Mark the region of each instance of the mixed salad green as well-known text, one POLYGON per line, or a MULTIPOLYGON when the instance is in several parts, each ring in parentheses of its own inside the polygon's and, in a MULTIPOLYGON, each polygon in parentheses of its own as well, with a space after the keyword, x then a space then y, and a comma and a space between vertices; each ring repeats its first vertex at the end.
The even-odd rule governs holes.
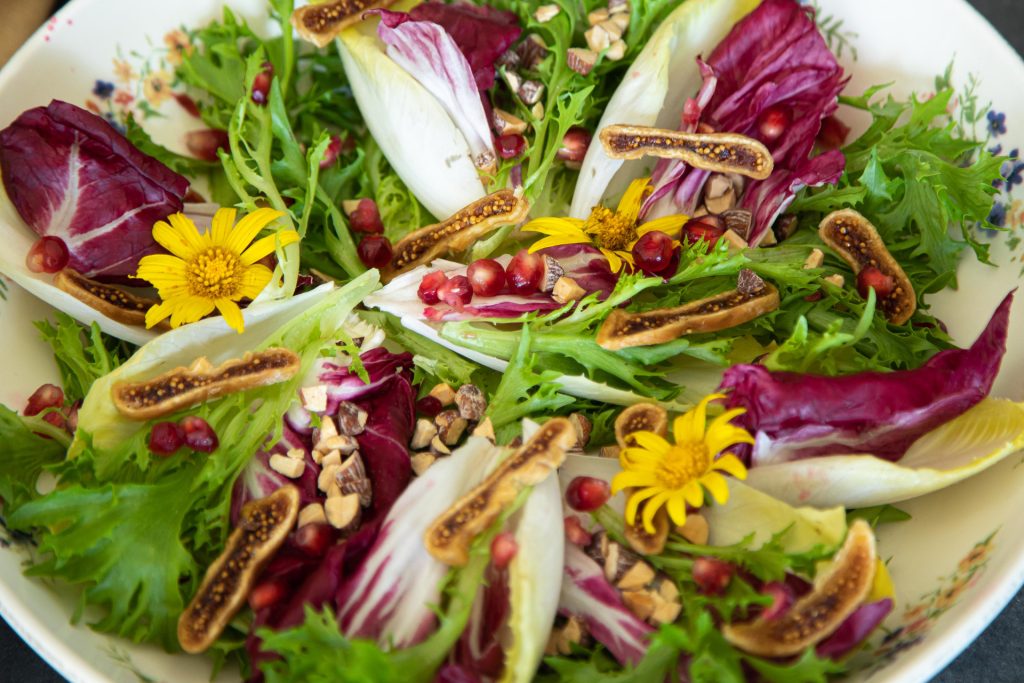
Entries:
POLYGON ((191 27, 175 73, 176 101, 195 118, 182 155, 160 145, 131 117, 118 126, 61 100, 27 111, 0 133, 0 166, 7 197, 38 239, 15 278, 35 278, 62 312, 36 325, 53 352, 62 384, 43 384, 19 411, 0 405, 0 523, 35 548, 27 574, 61 580, 81 590, 77 619, 100 631, 237 666, 245 679, 276 681, 656 680, 818 682, 841 676, 895 606, 892 580, 875 546, 874 526, 910 519, 894 504, 960 482, 1024 447, 1024 406, 989 396, 1006 347, 1011 292, 972 346, 959 348, 929 310, 930 297, 955 285, 964 258, 989 259, 976 229, 987 228, 1003 163, 973 133, 984 107, 954 116, 949 73, 928 97, 893 98, 884 86, 852 94, 815 9, 791 0, 484 0, 477 2, 339 0, 296 8, 291 0, 270 0, 268 11, 282 31, 262 37, 228 7, 208 26, 191 27), (855 137, 841 119, 856 110, 871 120, 855 137))

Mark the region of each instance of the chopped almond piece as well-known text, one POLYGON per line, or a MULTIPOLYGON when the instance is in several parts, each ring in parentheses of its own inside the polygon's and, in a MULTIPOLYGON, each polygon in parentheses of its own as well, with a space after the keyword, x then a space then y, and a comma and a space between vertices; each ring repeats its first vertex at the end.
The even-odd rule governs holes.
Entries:
POLYGON ((291 458, 278 454, 273 454, 269 460, 270 467, 276 472, 288 478, 293 479, 300 477, 303 473, 305 469, 305 461, 291 458))
POLYGON ((446 383, 441 383, 434 386, 429 393, 429 396, 436 398, 440 402, 442 406, 447 406, 453 404, 455 397, 455 391, 451 386, 446 383))
POLYGON ((653 581, 656 575, 652 567, 644 561, 639 561, 629 568, 617 583, 618 587, 623 590, 638 590, 644 588, 653 581))
POLYGON ((418 476, 422 476, 427 470, 436 460, 436 456, 428 452, 414 454, 411 458, 411 466, 414 473, 418 476))
POLYGON ((814 248, 803 264, 803 269, 813 269, 820 268, 824 261, 824 255, 823 251, 817 248, 814 248))
POLYGON ((301 509, 298 516, 298 526, 300 527, 315 523, 328 523, 323 505, 319 503, 312 503, 301 509))
POLYGON ((429 446, 430 442, 437 434, 437 426, 430 420, 425 418, 421 418, 417 420, 413 436, 410 443, 410 447, 414 450, 420 450, 429 446))
POLYGON ((360 507, 358 494, 351 494, 327 499, 324 507, 327 520, 332 526, 338 529, 344 529, 354 522, 359 514, 360 507))
POLYGON ((327 407, 327 387, 324 385, 314 385, 316 386, 305 387, 301 388, 300 393, 302 397, 303 407, 307 410, 314 413, 321 413, 326 411, 327 407))

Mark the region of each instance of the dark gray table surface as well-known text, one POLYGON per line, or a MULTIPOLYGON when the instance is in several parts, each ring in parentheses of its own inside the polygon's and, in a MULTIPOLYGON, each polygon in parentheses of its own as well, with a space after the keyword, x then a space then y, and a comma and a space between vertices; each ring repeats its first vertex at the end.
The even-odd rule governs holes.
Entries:
MULTIPOLYGON (((1019 683, 1024 680, 1024 649, 1020 645, 1024 630, 1024 591, 1021 592, 980 638, 962 654, 942 673, 934 679, 932 683, 960 683, 980 681, 987 683, 1019 683)), ((0 619, 0 683, 61 683, 65 680, 57 674, 20 640, 4 621, 0 619)), ((1018 51, 1024 54, 1024 3, 1020 0, 970 0, 971 4, 984 14, 1018 51)), ((920 3, 923 9, 928 6, 927 0, 912 0, 920 3)))

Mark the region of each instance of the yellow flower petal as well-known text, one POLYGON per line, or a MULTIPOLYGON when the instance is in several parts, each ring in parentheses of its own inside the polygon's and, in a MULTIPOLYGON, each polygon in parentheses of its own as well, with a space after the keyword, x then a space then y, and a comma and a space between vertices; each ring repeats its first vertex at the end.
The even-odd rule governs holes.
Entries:
POLYGON ((155 241, 176 256, 188 260, 196 254, 204 250, 206 247, 193 222, 182 214, 174 214, 167 219, 171 222, 158 221, 154 226, 152 233, 155 241))
POLYGON ((733 453, 727 453, 716 459, 712 464, 712 469, 725 472, 740 480, 745 480, 747 476, 747 467, 733 453))
POLYGON ((634 525, 636 521, 636 516, 640 505, 645 501, 664 490, 660 487, 650 487, 634 492, 627 500, 625 511, 625 516, 626 520, 630 525, 634 525))
POLYGON ((235 223, 237 213, 235 209, 231 208, 221 208, 216 211, 213 217, 210 231, 211 243, 219 245, 225 243, 235 223))
POLYGON ((729 493, 728 486, 725 477, 717 472, 709 472, 700 478, 700 482, 711 494, 719 504, 723 504, 728 501, 729 493))
POLYGON ((521 230, 527 232, 537 232, 548 235, 571 234, 577 234, 584 235, 582 228, 584 224, 584 220, 565 217, 545 217, 532 220, 522 227, 521 230))
POLYGON ((172 314, 173 308, 167 303, 160 303, 149 308, 146 314, 145 320, 146 328, 149 329, 160 323, 172 314))
POLYGON ((601 253, 605 256, 608 261, 610 269, 613 273, 619 272, 622 268, 622 259, 613 251, 601 247, 600 249, 601 253))
POLYGON ((656 455, 663 455, 670 450, 671 444, 665 439, 656 433, 648 431, 639 431, 631 434, 630 437, 638 446, 656 455))
POLYGON ((649 178, 642 178, 632 181, 620 201, 616 210, 617 213, 621 214, 628 219, 630 223, 635 223, 637 219, 646 194, 649 186, 649 178))
POLYGON ((704 502, 704 495, 703 490, 697 481, 691 481, 683 487, 682 492, 687 504, 693 507, 698 508, 702 506, 704 502))
POLYGON ((719 453, 734 445, 744 443, 749 444, 753 444, 754 440, 748 432, 742 428, 731 425, 724 425, 716 428, 713 426, 709 428, 705 438, 709 451, 713 454, 719 453))
POLYGON ((634 259, 633 254, 629 251, 618 250, 614 253, 625 262, 632 268, 634 267, 634 259))
POLYGON ((623 450, 619 457, 620 463, 624 469, 639 470, 654 470, 663 459, 663 454, 657 454, 642 448, 631 447, 623 450))
POLYGON ((618 473, 613 477, 611 490, 614 495, 625 489, 652 486, 658 483, 656 475, 652 472, 623 471, 618 473))
POLYGON ((238 299, 242 298, 255 299, 270 282, 273 276, 272 270, 260 264, 256 264, 247 268, 243 274, 238 299))
POLYGON ((667 505, 667 509, 669 516, 674 524, 681 526, 685 524, 686 516, 686 506, 684 497, 681 492, 669 498, 667 505))
POLYGON ((198 297, 190 296, 183 299, 171 300, 167 302, 173 309, 170 322, 171 326, 175 328, 185 324, 197 321, 201 319, 213 311, 215 307, 214 303, 205 299, 198 297))
POLYGON ((529 253, 534 253, 542 249, 571 244, 589 244, 591 239, 582 233, 578 236, 574 235, 553 235, 545 237, 532 244, 529 248, 529 253))
POLYGON ((285 213, 268 208, 260 208, 242 218, 229 233, 227 240, 219 245, 240 255, 266 226, 284 215, 285 213))
POLYGON ((745 414, 746 410, 743 408, 736 408, 727 411, 714 419, 709 426, 707 430, 712 431, 721 427, 722 426, 732 426, 728 424, 735 418, 745 414))
POLYGON ((675 493, 673 490, 663 490, 645 503, 643 509, 641 517, 644 528, 647 532, 652 534, 656 532, 653 522, 654 517, 657 512, 675 493))
POLYGON ((245 266, 249 266, 275 251, 279 243, 282 248, 296 242, 300 239, 298 232, 291 230, 283 230, 273 234, 269 235, 257 241, 248 247, 241 255, 240 260, 245 266))
POLYGON ((641 236, 649 232, 659 231, 671 236, 675 236, 690 218, 684 215, 674 215, 660 218, 647 222, 637 227, 637 235, 641 236))
POLYGON ((215 303, 216 307, 221 314, 228 325, 239 333, 244 332, 244 320, 240 309, 236 303, 226 299, 218 299, 215 303))

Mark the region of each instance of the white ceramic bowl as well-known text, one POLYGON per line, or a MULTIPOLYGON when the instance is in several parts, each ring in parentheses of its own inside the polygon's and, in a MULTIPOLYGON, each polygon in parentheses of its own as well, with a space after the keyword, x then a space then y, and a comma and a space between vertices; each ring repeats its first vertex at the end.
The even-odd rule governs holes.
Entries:
MULTIPOLYGON (((910 522, 884 527, 880 533, 880 552, 888 558, 897 589, 897 607, 870 648, 855 659, 853 680, 921 682, 936 674, 990 623, 1024 582, 1024 472, 1021 456, 1015 456, 964 484, 901 505, 914 516, 910 522)), ((174 56, 163 39, 175 27, 196 27, 220 15, 220 3, 201 0, 167 2, 128 0, 75 0, 43 27, 0 73, 0 128, 25 109, 59 98, 113 115, 144 102, 169 118, 148 118, 144 124, 160 142, 181 149, 182 131, 199 123, 185 116, 173 98, 162 99, 147 87, 174 56), (113 83, 116 89, 108 99, 93 94, 97 79, 113 83)), ((823 13, 844 21, 840 30, 850 40, 840 57, 854 78, 846 92, 858 94, 868 85, 893 82, 896 95, 933 90, 935 77, 956 57, 955 82, 965 85, 972 74, 982 79, 977 91, 981 104, 992 102, 1010 130, 991 140, 1007 151, 1014 149, 1018 122, 1024 122, 1024 65, 1002 38, 963 0, 862 0, 856 3, 822 0, 823 13)), ((24 577, 25 546, 0 547, 0 613, 42 657, 70 680, 95 682, 148 680, 205 683, 211 673, 204 658, 168 655, 151 647, 133 645, 69 623, 75 597, 71 590, 24 577)), ((1004 294, 1020 282, 1024 252, 1024 210, 1020 201, 1004 195, 1009 233, 989 237, 998 270, 969 260, 962 267, 960 291, 936 298, 936 308, 958 341, 970 343, 1004 294)), ((4 349, 0 402, 19 408, 38 384, 58 378, 47 348, 38 343, 32 321, 48 315, 49 307, 9 281, 0 308, 0 348, 4 349)), ((1024 301, 1013 314, 1010 347, 994 395, 1024 400, 1024 301)), ((0 198, 0 263, 22 260, 33 239, 5 198, 0 198)), ((229 4, 258 31, 267 30, 265 5, 259 0, 230 0, 229 4)), ((980 136, 989 135, 986 119, 977 124, 980 136)), ((217 680, 235 680, 235 672, 223 672, 217 680)))

